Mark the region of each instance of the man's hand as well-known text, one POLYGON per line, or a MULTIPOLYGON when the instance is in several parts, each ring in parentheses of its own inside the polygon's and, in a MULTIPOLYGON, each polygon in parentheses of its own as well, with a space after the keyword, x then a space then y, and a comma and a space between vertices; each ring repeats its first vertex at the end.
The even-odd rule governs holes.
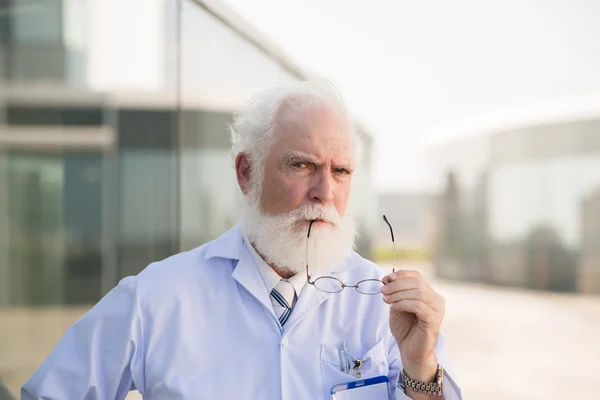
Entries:
POLYGON ((398 345, 404 370, 412 379, 428 382, 435 380, 438 362, 434 352, 438 337, 442 320, 445 314, 445 301, 443 297, 433 290, 419 271, 400 270, 384 277, 382 282, 386 285, 382 288, 385 302, 391 305, 389 325, 398 345))

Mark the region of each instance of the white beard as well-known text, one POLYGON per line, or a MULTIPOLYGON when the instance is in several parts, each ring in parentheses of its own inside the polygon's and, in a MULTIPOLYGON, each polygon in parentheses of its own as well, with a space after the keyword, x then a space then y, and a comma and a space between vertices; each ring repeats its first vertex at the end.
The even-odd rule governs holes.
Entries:
POLYGON ((343 262, 354 248, 357 231, 357 223, 349 216, 340 217, 334 207, 325 207, 315 204, 301 207, 288 214, 266 214, 261 211, 259 197, 254 189, 245 197, 240 222, 242 230, 266 262, 278 268, 286 268, 296 273, 304 272, 306 268, 306 245, 309 221, 317 219, 326 221, 332 224, 313 224, 310 235, 308 249, 308 260, 309 274, 313 276, 328 272, 333 272, 343 267, 343 262))

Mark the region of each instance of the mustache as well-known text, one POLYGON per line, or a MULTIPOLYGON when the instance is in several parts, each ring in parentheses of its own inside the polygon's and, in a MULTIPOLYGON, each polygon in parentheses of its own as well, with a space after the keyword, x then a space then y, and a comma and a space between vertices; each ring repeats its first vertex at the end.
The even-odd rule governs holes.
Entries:
POLYGON ((308 204, 300 207, 292 212, 292 217, 296 220, 321 220, 332 224, 336 226, 341 222, 341 218, 337 212, 333 207, 324 207, 320 205, 314 204, 308 204))

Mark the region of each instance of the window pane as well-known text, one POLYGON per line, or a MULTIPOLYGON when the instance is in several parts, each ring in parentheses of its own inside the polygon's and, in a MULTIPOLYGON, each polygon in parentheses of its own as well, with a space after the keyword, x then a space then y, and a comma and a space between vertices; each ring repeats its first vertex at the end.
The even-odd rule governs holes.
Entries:
POLYGON ((237 109, 256 91, 278 84, 287 83, 296 79, 286 72, 272 59, 212 15, 191 1, 183 1, 182 27, 182 54, 181 75, 183 111, 181 131, 182 147, 180 163, 181 173, 181 200, 180 219, 183 248, 191 248, 218 236, 236 223, 242 199, 229 153, 230 145, 227 125, 231 120, 233 111, 237 109))
POLYGON ((448 185, 437 210, 438 239, 436 245, 436 264, 441 275, 485 281, 498 284, 529 287, 546 290, 600 292, 600 272, 597 253, 594 249, 599 245, 596 213, 600 186, 600 140, 598 134, 600 122, 596 117, 577 120, 528 126, 477 138, 461 140, 438 149, 435 153, 437 164, 455 171, 457 191, 451 197, 448 185), (473 185, 473 176, 487 177, 480 185, 473 185), (476 141, 485 144, 479 151, 473 151, 476 141))

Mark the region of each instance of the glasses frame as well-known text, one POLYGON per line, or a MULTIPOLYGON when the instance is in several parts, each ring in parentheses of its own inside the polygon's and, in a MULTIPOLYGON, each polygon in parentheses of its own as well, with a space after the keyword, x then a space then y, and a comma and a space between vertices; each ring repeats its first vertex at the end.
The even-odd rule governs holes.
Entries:
MULTIPOLYGON (((359 293, 363 295, 375 295, 381 292, 372 293, 362 292, 360 290, 360 285, 369 282, 377 282, 382 285, 384 284, 382 280, 373 278, 361 280, 354 285, 348 285, 344 282, 336 277, 330 275, 326 276, 322 276, 312 281, 309 273, 308 262, 308 247, 311 230, 313 223, 317 220, 311 220, 309 224, 306 243, 305 261, 307 283, 313 286, 320 291, 333 294, 342 292, 345 288, 354 288, 359 293), (324 281, 333 281, 339 283, 340 290, 330 291, 321 289, 317 286, 317 282, 321 280, 324 281)), ((393 229, 386 216, 383 214, 383 220, 388 226, 390 230, 393 248, 393 265, 392 272, 395 272, 396 266, 396 250, 393 229)))

